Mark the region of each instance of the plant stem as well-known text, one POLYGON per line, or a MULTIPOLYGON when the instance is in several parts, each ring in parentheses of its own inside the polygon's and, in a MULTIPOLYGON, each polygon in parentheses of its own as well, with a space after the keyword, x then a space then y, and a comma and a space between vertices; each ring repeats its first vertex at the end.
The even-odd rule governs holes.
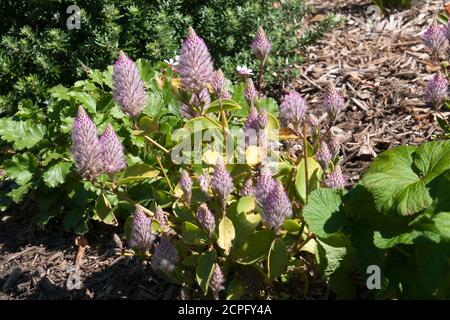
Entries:
POLYGON ((170 152, 170 151, 151 138, 149 136, 145 135, 144 134, 144 138, 160 149, 166 154, 169 154, 170 152))
POLYGON ((309 185, 308 181, 309 173, 308 175, 307 150, 307 136, 306 138, 307 132, 307 123, 305 122, 303 129, 303 153, 305 165, 305 205, 307 202, 309 191, 309 185))
POLYGON ((259 77, 258 88, 259 94, 261 97, 262 89, 262 81, 263 67, 264 61, 261 61, 259 67, 259 77))
POLYGON ((168 185, 170 189, 172 194, 174 193, 174 189, 171 183, 169 178, 168 177, 166 172, 165 169, 162 164, 159 156, 156 156, 156 159, 162 171, 168 185))
MULTIPOLYGON (((225 152, 225 156, 227 153, 227 135, 226 128, 228 128, 228 123, 226 115, 223 109, 222 101, 220 97, 219 99, 220 113, 221 116, 222 128, 224 140, 225 152)), ((226 156, 225 158, 227 158, 226 156)))

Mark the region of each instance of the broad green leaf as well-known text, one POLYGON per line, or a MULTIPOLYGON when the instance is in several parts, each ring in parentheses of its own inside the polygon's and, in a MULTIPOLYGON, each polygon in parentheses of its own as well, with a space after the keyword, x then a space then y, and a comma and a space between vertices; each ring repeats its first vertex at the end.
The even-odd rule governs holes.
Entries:
MULTIPOLYGON (((307 158, 308 180, 308 185, 310 193, 318 188, 319 188, 321 179, 323 174, 323 172, 318 162, 312 158, 307 158)), ((305 180, 306 176, 305 171, 305 162, 303 158, 297 167, 297 172, 295 182, 296 190, 297 194, 302 202, 305 203, 306 195, 306 184, 305 180)))
POLYGON ((288 233, 297 233, 300 231, 301 227, 300 223, 296 220, 290 219, 286 219, 281 227, 281 230, 285 231, 288 233))
POLYGON ((205 113, 210 113, 219 112, 221 109, 220 105, 222 105, 222 110, 224 111, 237 110, 241 109, 241 107, 236 101, 229 99, 223 99, 221 100, 216 100, 211 103, 207 109, 205 113))
POLYGON ((221 124, 216 120, 209 117, 207 118, 202 116, 189 120, 184 126, 184 128, 188 129, 191 133, 208 129, 212 129, 213 128, 217 129, 222 130, 221 124))
POLYGON ((22 200, 24 195, 26 195, 29 191, 31 188, 32 184, 31 182, 20 186, 19 187, 12 190, 6 194, 6 195, 10 197, 14 203, 20 203, 22 200))
POLYGON ((136 65, 139 71, 141 77, 144 82, 148 82, 153 77, 155 73, 152 67, 152 65, 146 60, 141 58, 136 61, 136 65))
POLYGON ((432 219, 434 223, 436 228, 439 232, 440 236, 444 239, 448 241, 450 240, 450 212, 440 212, 435 215, 432 219))
POLYGON ((434 141, 425 143, 419 146, 416 150, 413 157, 414 159, 414 165, 421 171, 423 175, 422 179, 425 185, 426 185, 439 175, 450 169, 450 139, 445 141, 434 141))
POLYGON ((132 166, 131 166, 126 169, 118 183, 119 185, 122 184, 130 183, 141 180, 151 179, 156 177, 159 175, 159 171, 154 169, 152 166, 145 164, 136 164, 132 166))
POLYGON ((246 213, 251 212, 255 209, 256 205, 255 198, 252 196, 245 196, 247 197, 242 197, 242 198, 238 200, 237 207, 237 213, 246 213))
POLYGON ((232 241, 234 240, 235 236, 235 229, 233 225, 233 223, 227 216, 223 217, 219 224, 218 229, 218 238, 217 243, 220 248, 224 249, 226 255, 228 255, 231 249, 232 245, 232 241))
POLYGON ((217 255, 215 250, 210 250, 212 251, 207 251, 202 253, 198 260, 196 271, 196 276, 197 282, 203 291, 206 296, 208 289, 209 283, 214 269, 214 265, 216 261, 217 255))
POLYGON ((368 191, 372 193, 377 209, 384 213, 394 212, 403 215, 411 215, 429 206, 433 202, 425 185, 425 184, 413 170, 412 167, 413 160, 412 155, 417 147, 405 146, 401 146, 382 153, 371 165, 362 180, 363 185, 368 191))
POLYGON ((96 113, 96 101, 92 96, 85 92, 72 91, 68 94, 80 103, 89 111, 93 113, 96 113))
POLYGON ((403 233, 389 238, 384 238, 380 232, 376 231, 374 234, 374 238, 373 238, 375 246, 381 249, 386 249, 391 248, 398 244, 412 244, 414 239, 413 235, 411 232, 407 233, 403 233))
POLYGON ((323 188, 315 190, 311 193, 308 199, 308 204, 304 207, 303 216, 308 225, 310 230, 319 237, 326 238, 339 231, 343 226, 345 222, 345 215, 341 207, 342 201, 342 197, 345 192, 344 190, 328 189, 323 188))
POLYGON ((182 225, 182 237, 184 242, 188 244, 197 245, 201 245, 207 243, 207 236, 204 231, 194 224, 190 222, 185 221, 182 225))
POLYGON ((64 217, 63 222, 64 229, 67 231, 82 235, 86 234, 88 232, 87 219, 85 208, 81 207, 77 207, 70 210, 68 211, 64 217))
POLYGON ((266 157, 267 155, 267 148, 259 146, 251 145, 247 147, 245 151, 246 163, 247 164, 251 166, 255 166, 262 162, 266 157))
POLYGON ((238 277, 234 277, 229 283, 227 287, 226 298, 226 300, 239 300, 245 292, 244 286, 241 282, 238 277))
POLYGON ((34 173, 37 169, 38 165, 36 157, 30 153, 25 153, 19 154, 13 156, 10 160, 6 160, 4 163, 4 168, 6 171, 8 176, 12 179, 14 179, 17 184, 21 185, 25 185, 31 180, 34 173))
POLYGON ((33 147, 41 141, 44 137, 46 133, 46 127, 43 125, 37 123, 33 120, 21 121, 14 121, 8 118, 2 118, 0 121, 0 138, 7 142, 13 143, 13 147, 18 150, 29 149, 33 147))
POLYGON ((261 261, 267 257, 271 244, 275 236, 272 230, 260 230, 262 231, 257 231, 251 234, 247 241, 236 251, 235 256, 237 258, 237 262, 244 265, 257 263, 261 261))
POLYGON ((106 197, 104 193, 101 193, 97 199, 95 204, 94 213, 92 217, 95 220, 101 221, 106 224, 117 226, 118 222, 114 215, 112 207, 109 201, 106 197))
POLYGON ((269 279, 274 280, 276 279, 285 271, 288 258, 288 254, 286 246, 282 239, 276 238, 272 243, 269 251, 268 260, 268 271, 269 279))
POLYGON ((154 121, 149 117, 145 116, 144 116, 140 118, 139 123, 139 129, 143 131, 145 134, 149 134, 158 131, 159 127, 158 123, 154 121))
POLYGON ((69 89, 60 84, 58 84, 58 85, 51 88, 47 91, 50 93, 53 98, 55 98, 63 100, 69 100, 69 89))
POLYGON ((70 171, 72 164, 71 162, 60 162, 52 166, 44 173, 43 178, 46 185, 52 188, 57 186, 65 182, 65 178, 66 176, 70 171))

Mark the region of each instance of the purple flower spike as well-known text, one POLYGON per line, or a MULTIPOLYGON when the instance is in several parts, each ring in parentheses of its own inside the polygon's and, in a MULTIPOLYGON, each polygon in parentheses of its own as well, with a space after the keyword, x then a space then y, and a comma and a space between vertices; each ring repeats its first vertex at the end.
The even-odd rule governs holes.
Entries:
POLYGON ((255 192, 255 196, 257 201, 262 208, 266 207, 267 200, 269 196, 272 192, 275 186, 275 181, 272 177, 272 176, 268 170, 263 170, 258 178, 256 187, 255 192))
POLYGON ((244 130, 252 129, 256 131, 257 130, 259 129, 259 115, 257 110, 255 107, 251 107, 244 126, 244 130))
POLYGON ((332 155, 327 144, 326 143, 322 141, 320 145, 319 149, 317 153, 317 159, 323 170, 326 170, 328 167, 332 159, 332 155))
POLYGON ((80 106, 76 117, 73 124, 72 135, 73 146, 71 150, 75 161, 76 169, 81 175, 83 177, 92 181, 100 174, 104 172, 102 150, 101 144, 97 134, 97 129, 95 125, 81 106, 80 106))
POLYGON ((445 44, 447 38, 448 32, 444 26, 440 25, 435 22, 433 22, 427 29, 424 34, 423 36, 423 40, 426 46, 430 48, 433 52, 434 54, 438 54, 443 48, 445 44))
POLYGON ((184 40, 181 51, 177 70, 180 76, 182 85, 185 88, 194 92, 198 92, 204 88, 206 84, 210 82, 213 71, 213 65, 210 54, 202 38, 197 35, 191 26, 188 30, 187 38, 184 40))
POLYGON ((226 86, 226 80, 223 73, 221 69, 215 71, 212 78, 211 83, 212 89, 213 87, 214 92, 219 99, 226 99, 230 98, 231 94, 227 91, 226 86))
POLYGON ((141 253, 145 253, 150 247, 154 239, 154 236, 151 231, 151 218, 147 216, 140 206, 136 206, 132 223, 131 228, 131 234, 129 242, 129 245, 131 248, 139 250, 141 253))
POLYGON ((308 124, 311 128, 315 130, 319 129, 320 122, 318 118, 315 115, 311 114, 308 117, 308 124))
POLYGON ((206 195, 208 194, 210 182, 210 177, 208 173, 207 172, 203 172, 202 174, 198 176, 198 180, 200 188, 206 195))
POLYGON ((324 99, 324 104, 325 108, 329 114, 330 114, 333 119, 345 108, 345 104, 344 100, 337 90, 336 89, 333 83, 330 82, 325 96, 324 99))
POLYGON ((221 157, 219 157, 215 166, 212 176, 211 186, 214 192, 218 195, 224 209, 228 197, 233 190, 233 180, 231 176, 226 169, 226 168, 221 157))
POLYGON ((260 129, 264 129, 267 125, 268 121, 268 115, 266 110, 264 109, 263 109, 259 112, 258 117, 258 124, 260 129))
POLYGON ((346 181, 342 173, 341 167, 338 164, 334 169, 334 171, 329 174, 328 175, 324 182, 325 186, 329 188, 337 189, 341 188, 345 188, 346 185, 346 181))
POLYGON ((257 28, 257 30, 256 34, 253 40, 251 49, 252 51, 260 61, 262 64, 265 60, 270 50, 271 45, 266 36, 265 32, 261 26, 257 28))
POLYGON ((252 179, 250 178, 244 182, 244 183, 240 191, 240 194, 242 197, 247 196, 252 196, 256 193, 255 192, 252 179))
POLYGON ((153 254, 151 258, 151 266, 154 271, 163 271, 166 275, 170 276, 175 269, 176 265, 179 261, 179 256, 176 248, 169 236, 167 234, 163 234, 159 243, 156 247, 153 254))
POLYGON ((209 236, 210 235, 214 232, 216 225, 215 217, 206 204, 207 203, 202 203, 199 207, 197 211, 197 218, 200 224, 204 230, 208 232, 209 236))
POLYGON ((341 144, 339 140, 337 138, 333 137, 330 142, 329 145, 331 153, 333 158, 337 156, 339 153, 341 148, 341 144))
POLYGON ((218 299, 218 296, 219 292, 225 289, 224 285, 225 281, 225 278, 222 270, 218 264, 216 264, 215 263, 213 272, 210 279, 209 286, 211 289, 213 293, 215 299, 218 299))
POLYGON ((170 228, 168 221, 168 218, 162 209, 161 206, 158 205, 156 208, 155 214, 155 218, 159 223, 162 231, 165 232, 169 230, 170 228))
POLYGON ((442 73, 438 72, 427 84, 425 95, 426 100, 430 103, 437 109, 441 103, 447 98, 448 92, 448 81, 442 73))
POLYGON ((211 100, 209 92, 207 88, 205 88, 199 92, 198 97, 197 95, 193 95, 191 102, 191 105, 193 105, 197 107, 201 112, 202 113, 209 107, 211 100))
POLYGON ((180 180, 180 186, 183 192, 187 202, 190 204, 192 195, 192 187, 193 183, 191 178, 189 174, 186 170, 182 170, 180 180))
POLYGON ((250 107, 254 105, 258 97, 258 93, 251 78, 248 78, 246 81, 246 86, 244 91, 244 95, 247 102, 250 107))
POLYGON ((280 106, 279 111, 280 118, 284 125, 292 124, 296 130, 298 129, 304 117, 307 107, 306 101, 304 99, 299 93, 295 92, 291 92, 283 97, 283 101, 280 106))
POLYGON ((134 118, 142 112, 146 105, 147 94, 144 83, 141 78, 138 70, 136 64, 121 51, 119 56, 115 63, 112 77, 113 83, 113 98, 121 107, 123 112, 129 116, 134 118))
POLYGON ((274 186, 265 201, 265 204, 262 209, 262 217, 264 222, 268 227, 273 228, 277 232, 284 222, 284 220, 292 215, 292 207, 291 203, 281 182, 280 181, 276 181, 274 186))
POLYGON ((125 157, 122 144, 120 141, 111 124, 108 124, 103 133, 100 139, 100 142, 102 146, 103 154, 104 168, 105 172, 111 175, 125 168, 126 168, 127 164, 125 160, 125 157))

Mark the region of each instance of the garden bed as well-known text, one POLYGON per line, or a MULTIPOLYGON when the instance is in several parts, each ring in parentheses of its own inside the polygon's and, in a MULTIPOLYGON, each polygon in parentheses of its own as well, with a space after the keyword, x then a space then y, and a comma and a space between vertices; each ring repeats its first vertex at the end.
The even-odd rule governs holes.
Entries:
MULTIPOLYGON (((295 89, 305 95, 312 95, 316 98, 307 101, 312 108, 321 108, 322 95, 330 79, 335 79, 336 86, 346 94, 349 107, 342 114, 332 131, 343 143, 343 166, 350 183, 356 182, 362 172, 377 154, 394 146, 407 144, 416 145, 428 140, 439 131, 434 115, 421 98, 423 88, 430 74, 435 71, 429 64, 429 54, 422 42, 421 32, 432 20, 441 7, 443 1, 428 1, 376 23, 374 29, 369 31, 367 21, 369 1, 326 1, 312 1, 318 13, 313 19, 321 19, 321 15, 333 11, 344 16, 347 21, 338 26, 316 45, 308 48, 304 64, 300 67, 301 76, 283 89, 295 89)), ((122 236, 122 228, 109 227, 96 223, 87 236, 88 246, 81 263, 81 288, 71 290, 67 288, 68 269, 75 264, 78 249, 73 234, 63 232, 58 221, 52 222, 44 232, 34 227, 32 207, 23 204, 14 210, 1 214, 0 231, 0 299, 165 299, 184 298, 179 288, 154 275, 146 264, 134 258, 118 255, 118 244, 113 240, 115 232, 122 236)), ((323 299, 331 297, 317 275, 313 273, 310 288, 302 295, 306 299, 323 299)))

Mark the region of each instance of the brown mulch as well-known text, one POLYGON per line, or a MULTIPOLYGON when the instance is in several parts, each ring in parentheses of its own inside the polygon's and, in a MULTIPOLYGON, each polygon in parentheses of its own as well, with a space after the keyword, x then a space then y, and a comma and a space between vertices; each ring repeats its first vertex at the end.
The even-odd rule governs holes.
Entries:
MULTIPOLYGON (((306 49, 304 65, 300 66, 301 77, 292 82, 288 89, 295 89, 307 96, 310 105, 317 115, 321 113, 321 100, 328 82, 332 80, 347 95, 348 107, 332 131, 344 144, 343 165, 351 183, 357 181, 361 173, 378 153, 397 145, 406 144, 415 145, 427 140, 439 132, 432 112, 423 102, 421 96, 426 80, 435 71, 429 63, 429 52, 422 43, 421 33, 442 7, 442 1, 424 1, 409 10, 393 14, 376 22, 374 28, 369 29, 367 8, 371 5, 371 1, 316 0, 310 2, 315 6, 317 15, 312 19, 320 19, 320 15, 333 11, 344 17, 346 21, 337 26, 316 45, 306 49)), ((31 208, 24 208, 20 214, 10 213, 0 215, 0 299, 169 299, 179 296, 179 288, 153 275, 149 266, 135 259, 117 255, 116 244, 113 239, 116 229, 94 224, 88 236, 88 246, 80 264, 80 273, 73 272, 78 249, 73 234, 61 232, 61 223, 53 223, 45 231, 35 230, 31 208)))
POLYGON ((32 219, 33 214, 29 210, 22 210, 18 213, 1 215, 0 230, 0 300, 17 299, 150 299, 174 299, 179 292, 178 288, 154 276, 146 262, 142 262, 137 259, 118 255, 116 251, 117 246, 113 240, 115 228, 108 228, 100 224, 93 224, 88 236, 88 246, 80 262, 80 272, 73 272, 78 250, 74 234, 62 232, 61 227, 62 223, 57 221, 53 223, 44 230, 37 230, 32 219))
POLYGON ((416 145, 428 140, 440 132, 433 113, 424 103, 422 97, 426 82, 437 69, 430 64, 430 53, 423 43, 421 34, 443 8, 443 0, 421 1, 410 9, 381 18, 375 19, 376 15, 369 8, 373 2, 366 0, 359 1, 327 0, 325 1, 309 1, 316 7, 316 20, 328 12, 337 12, 343 21, 315 45, 307 49, 304 62, 300 67, 301 77, 292 82, 287 90, 296 90, 307 96, 310 106, 319 115, 324 114, 321 102, 329 81, 333 81, 337 87, 346 95, 348 106, 332 129, 332 133, 343 142, 343 169, 352 185, 359 179, 361 173, 380 152, 398 145, 416 145))

